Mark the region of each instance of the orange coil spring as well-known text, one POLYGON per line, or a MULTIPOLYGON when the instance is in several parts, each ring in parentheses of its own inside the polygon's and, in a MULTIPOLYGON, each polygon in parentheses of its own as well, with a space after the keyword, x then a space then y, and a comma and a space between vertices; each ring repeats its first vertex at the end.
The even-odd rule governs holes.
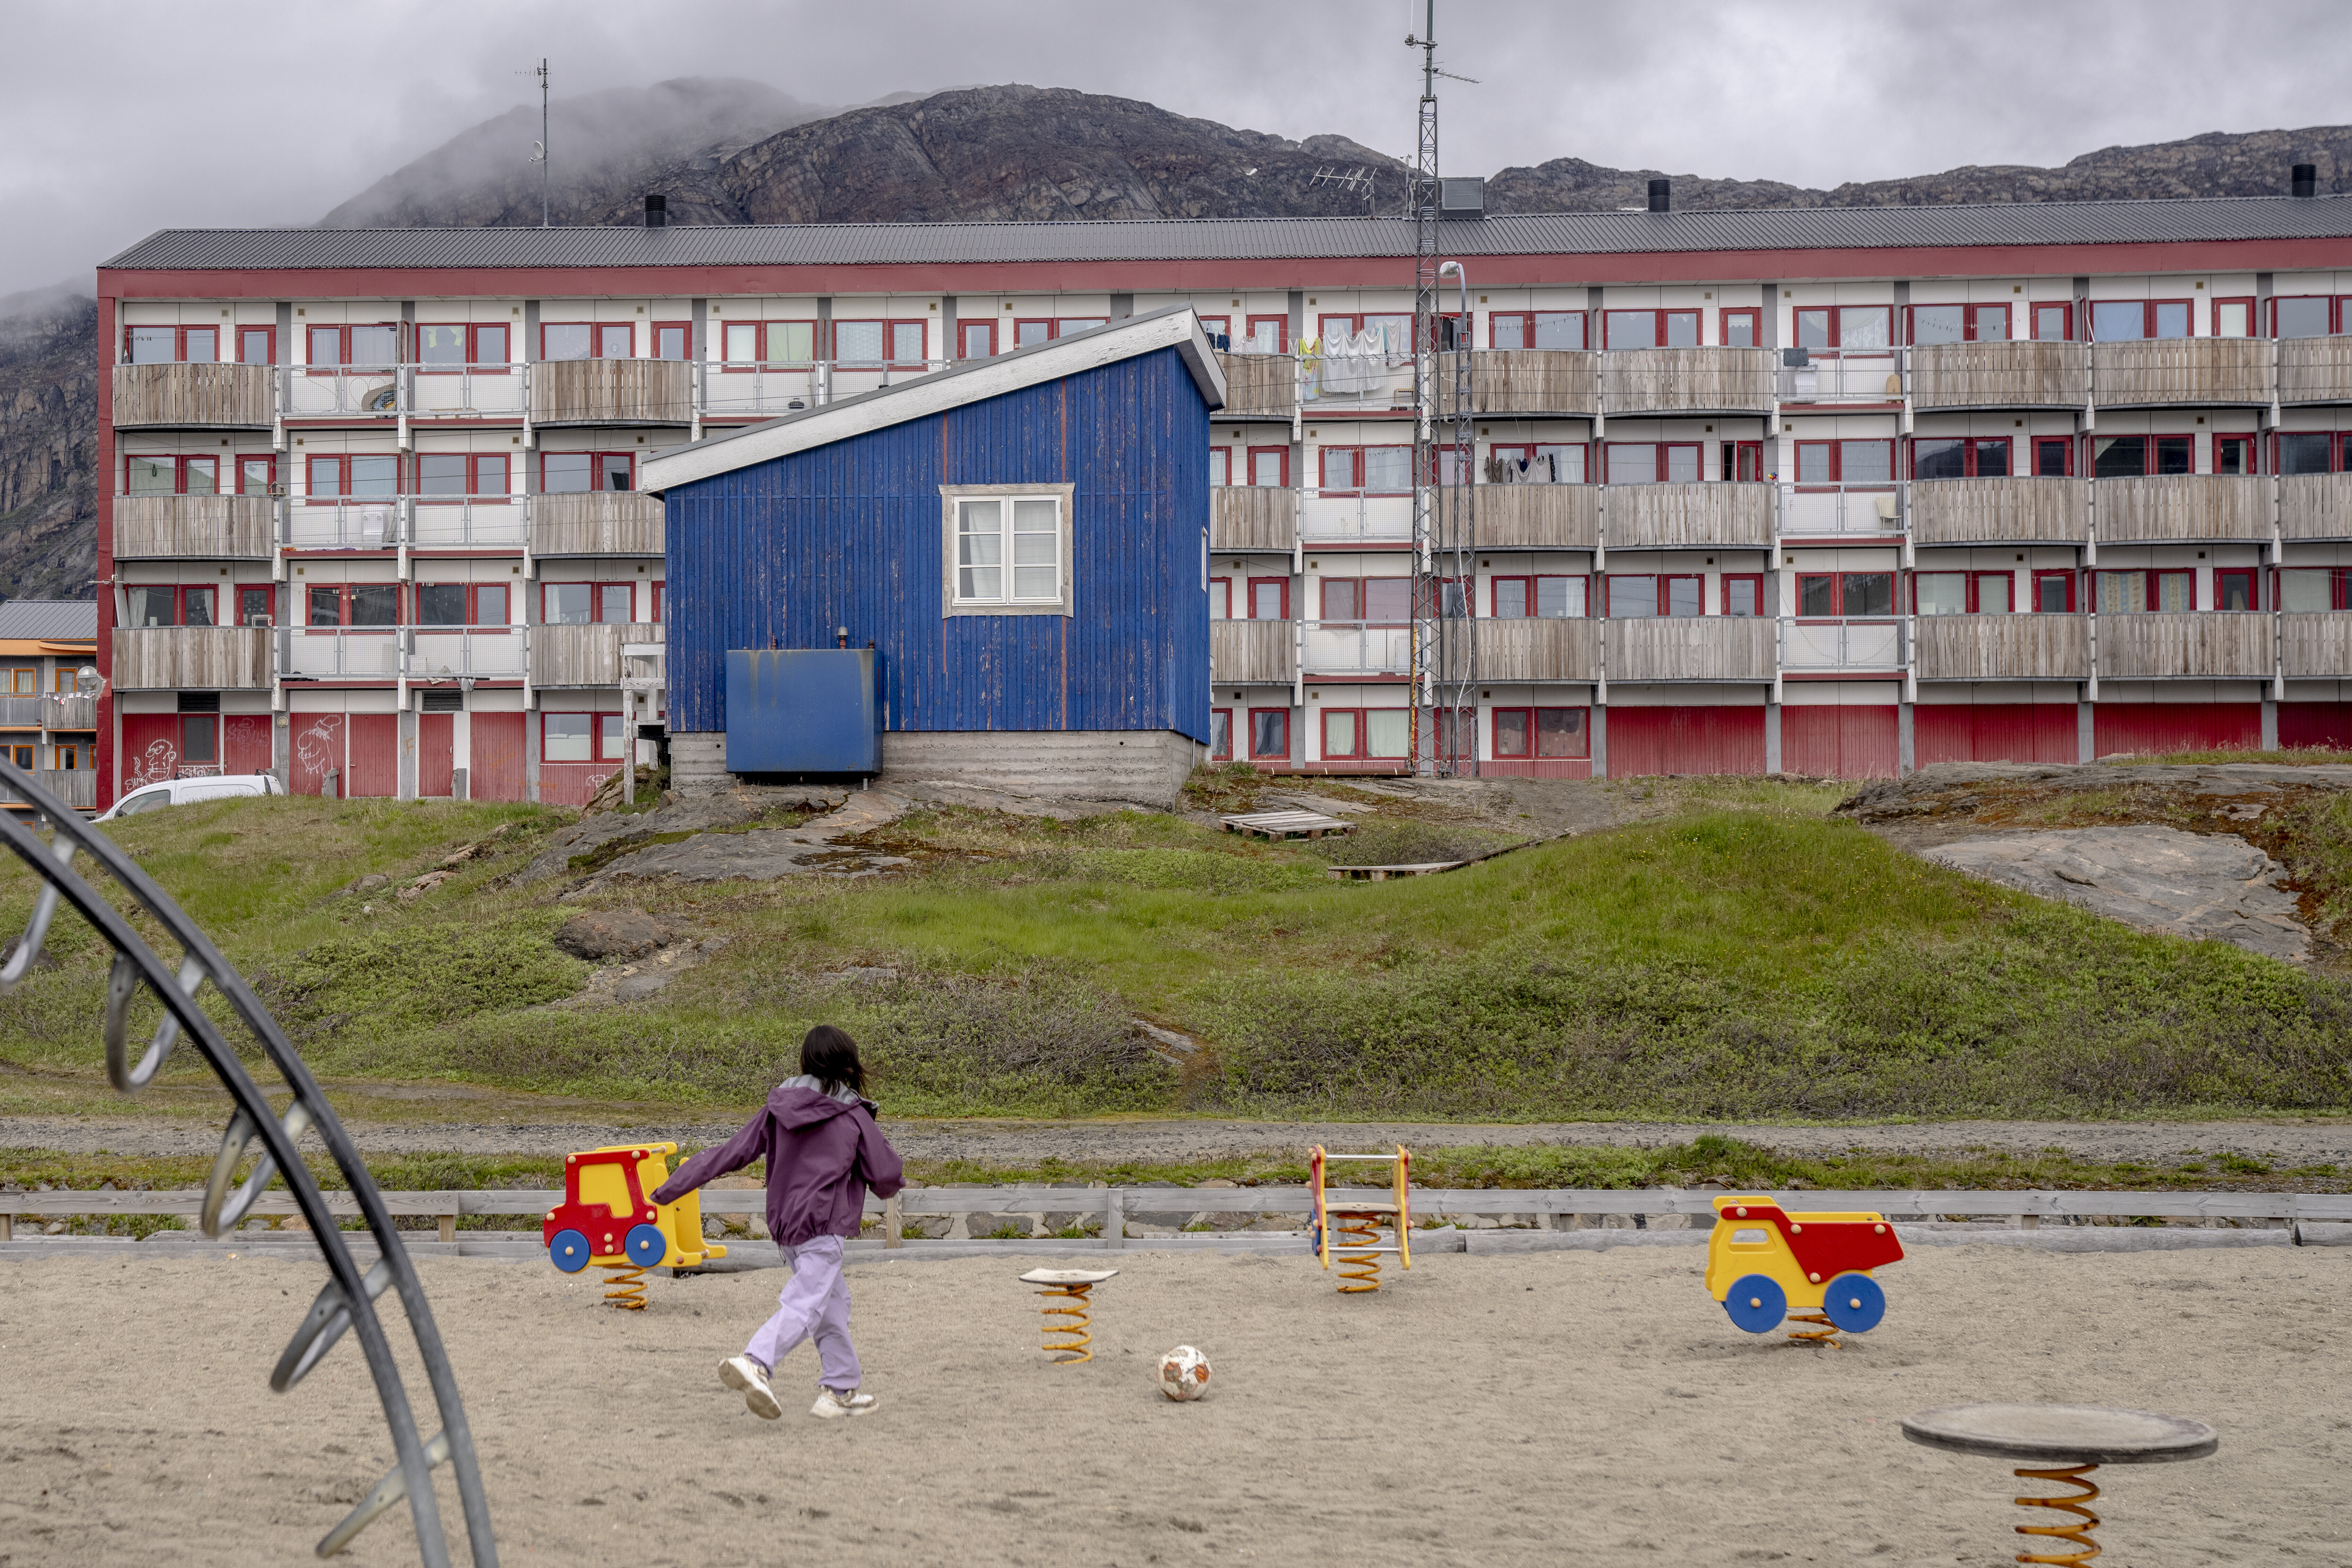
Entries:
POLYGON ((619 1310, 642 1310, 646 1305, 646 1291, 643 1280, 646 1269, 632 1265, 604 1263, 597 1266, 606 1271, 606 1282, 611 1288, 605 1293, 604 1300, 619 1310))
POLYGON ((1329 1215, 1339 1235, 1355 1239, 1344 1242, 1335 1241, 1330 1250, 1341 1266, 1339 1272, 1342 1281, 1337 1288, 1342 1294, 1372 1291, 1380 1289, 1380 1253, 1349 1250, 1379 1246, 1381 1233, 1380 1221, 1375 1215, 1334 1212, 1329 1215))
POLYGON ((1790 1312, 1787 1321, 1821 1325, 1818 1329, 1790 1330, 1788 1337, 1796 1342, 1823 1345, 1829 1348, 1843 1348, 1841 1342, 1834 1337, 1838 1331, 1829 1318, 1818 1312, 1806 1313, 1790 1312))
POLYGON ((1049 1340, 1043 1347, 1047 1352, 1064 1357, 1054 1364, 1066 1365, 1091 1361, 1088 1306, 1088 1293, 1093 1287, 1091 1281, 1055 1285, 1037 1291, 1043 1297, 1069 1299, 1077 1304, 1070 1306, 1050 1305, 1040 1311, 1048 1318, 1059 1316, 1071 1321, 1058 1323, 1048 1321, 1042 1329, 1049 1340), (1054 1342, 1052 1336, 1062 1336, 1062 1342, 1054 1342))
POLYGON ((2021 1563, 2062 1565, 2065 1568, 2079 1568, 2102 1552, 2090 1533, 2101 1521, 2098 1516, 2084 1505, 2100 1497, 2100 1488, 2084 1478, 2098 1467, 2086 1464, 2070 1467, 2044 1468, 2017 1468, 2013 1473, 2019 1479, 2063 1482, 2081 1489, 2072 1498, 2014 1498, 2017 1506, 2065 1511, 2080 1516, 2081 1522, 2057 1525, 2015 1527, 2017 1533, 2063 1540, 2083 1548, 2077 1552, 2048 1554, 2019 1553, 2015 1560, 2021 1563))

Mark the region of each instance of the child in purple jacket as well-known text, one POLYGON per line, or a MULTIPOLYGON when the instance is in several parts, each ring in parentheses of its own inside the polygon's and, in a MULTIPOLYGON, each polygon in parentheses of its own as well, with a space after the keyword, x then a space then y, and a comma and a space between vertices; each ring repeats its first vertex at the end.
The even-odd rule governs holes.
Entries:
POLYGON ((809 1030, 802 1047, 801 1073, 772 1089, 764 1108, 730 1141, 688 1161, 653 1194, 663 1205, 765 1155, 768 1226, 792 1269, 776 1313, 753 1334, 744 1352, 721 1363, 721 1384, 742 1392, 752 1414, 775 1420, 782 1409, 768 1381, 781 1359, 804 1339, 814 1338, 820 1360, 821 1389, 811 1414, 823 1419, 865 1414, 875 1405, 874 1395, 859 1393, 860 1367, 848 1334, 850 1299, 841 1275, 844 1239, 859 1234, 866 1189, 886 1198, 904 1186, 901 1160, 875 1126, 875 1104, 862 1098, 864 1075, 855 1042, 839 1027, 824 1025, 809 1030))

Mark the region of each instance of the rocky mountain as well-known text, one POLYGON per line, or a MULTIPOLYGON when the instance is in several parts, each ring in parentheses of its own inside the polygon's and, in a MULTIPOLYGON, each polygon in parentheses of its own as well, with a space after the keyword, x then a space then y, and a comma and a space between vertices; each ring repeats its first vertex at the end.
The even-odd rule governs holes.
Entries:
MULTIPOLYGON (((1141 101, 1019 84, 899 94, 852 110, 825 109, 753 81, 688 79, 559 100, 551 110, 551 216, 557 225, 637 223, 646 193, 664 194, 672 223, 783 223, 1353 215, 1402 209, 1405 169, 1393 158, 1335 134, 1296 140, 1176 114, 1141 101), (1317 176, 1365 171, 1370 189, 1317 176)), ((94 563, 94 306, 76 287, 0 300, 0 596, 88 595, 94 563)), ((2322 192, 2352 192, 2352 125, 2242 133, 2210 132, 2179 142, 2098 150, 2057 167, 1969 166, 1927 175, 1819 188, 1675 174, 1677 207, 1915 205, 2252 195, 2282 192, 2290 163, 2315 162, 2322 192)), ((520 108, 465 132, 327 213, 323 226, 535 226, 540 217, 537 113, 520 108)), ((1622 170, 1568 158, 1501 170, 1487 182, 1491 212, 1589 210, 1643 205, 1653 170, 1622 170)))

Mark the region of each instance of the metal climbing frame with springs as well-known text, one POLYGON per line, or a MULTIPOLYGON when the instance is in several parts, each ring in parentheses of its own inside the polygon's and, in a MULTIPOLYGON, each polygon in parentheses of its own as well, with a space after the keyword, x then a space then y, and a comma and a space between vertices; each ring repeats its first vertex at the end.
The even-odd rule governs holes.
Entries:
POLYGON ((0 779, 53 830, 48 842, 16 814, 0 813, 0 837, 44 884, 29 924, 0 973, 0 993, 18 984, 37 963, 60 903, 69 903, 114 950, 104 1008, 108 1077, 120 1093, 136 1093, 152 1081, 185 1035, 230 1093, 235 1108, 199 1213, 202 1234, 215 1238, 236 1227, 274 1175, 283 1177, 327 1263, 331 1278, 303 1319, 270 1375, 271 1389, 284 1393, 309 1373, 347 1331, 359 1337, 390 1431, 397 1461, 361 1503, 317 1544, 320 1557, 333 1556, 377 1516, 405 1498, 415 1524, 420 1558, 430 1568, 446 1568, 452 1557, 429 1472, 446 1461, 454 1468, 474 1565, 496 1568, 496 1543, 462 1402, 425 1293, 394 1224, 355 1146, 279 1026, 202 930, 117 846, 36 784, 30 773, 0 758, 0 779), (315 1131, 341 1172, 382 1256, 363 1275, 297 1145, 306 1131, 315 1131), (422 1440, 386 1333, 373 1303, 393 1289, 412 1328, 442 1424, 436 1436, 422 1440), (273 1111, 217 1020, 200 1004, 200 991, 209 982, 266 1054, 294 1098, 282 1116, 273 1111), (142 939, 130 919, 72 868, 78 854, 91 858, 183 951, 176 972, 142 939), (136 1064, 130 1060, 127 1036, 131 1005, 142 985, 153 994, 166 1014, 136 1064), (262 1150, 247 1180, 231 1189, 236 1167, 257 1139, 262 1150))

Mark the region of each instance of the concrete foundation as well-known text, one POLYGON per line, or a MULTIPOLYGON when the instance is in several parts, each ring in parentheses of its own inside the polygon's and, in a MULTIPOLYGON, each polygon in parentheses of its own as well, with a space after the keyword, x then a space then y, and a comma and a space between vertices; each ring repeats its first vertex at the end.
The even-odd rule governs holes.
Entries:
POLYGON ((721 732, 674 733, 669 738, 670 787, 683 796, 717 794, 730 787, 732 781, 725 767, 725 734, 721 732))
POLYGON ((1050 797, 1131 802, 1163 809, 1172 806, 1190 772, 1208 756, 1204 744, 1171 731, 963 731, 887 732, 882 739, 883 778, 956 783, 1005 793, 1050 797))

